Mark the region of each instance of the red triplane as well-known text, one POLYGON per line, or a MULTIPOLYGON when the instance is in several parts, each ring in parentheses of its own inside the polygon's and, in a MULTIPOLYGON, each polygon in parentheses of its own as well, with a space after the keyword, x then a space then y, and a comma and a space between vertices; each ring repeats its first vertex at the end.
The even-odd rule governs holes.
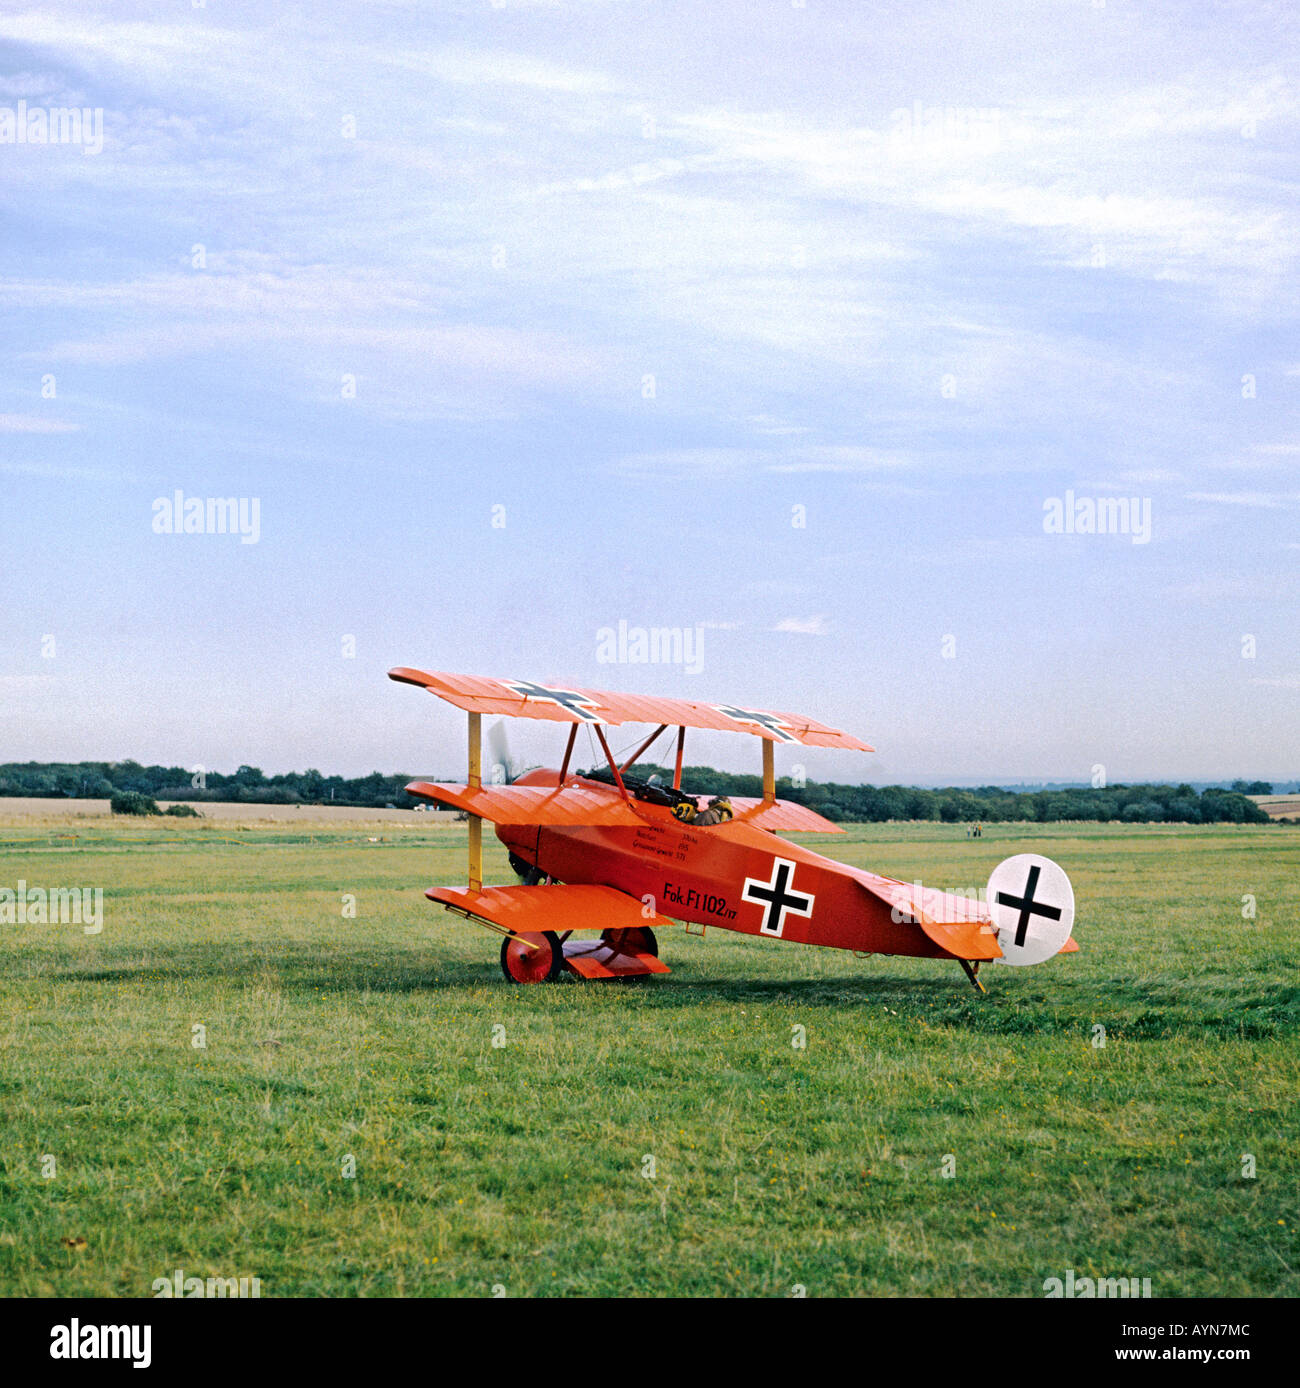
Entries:
POLYGON ((591 980, 668 972, 649 921, 661 917, 791 942, 859 952, 956 960, 981 992, 978 969, 985 959, 1025 965, 1078 949, 1070 934, 1075 907, 1069 881, 1060 866, 1035 854, 1019 854, 994 869, 985 901, 902 882, 834 861, 777 836, 779 832, 841 833, 839 826, 801 805, 775 797, 774 746, 779 743, 872 751, 858 739, 800 716, 709 703, 402 669, 390 670, 390 678, 424 688, 469 713, 468 784, 409 783, 406 791, 469 815, 469 887, 431 887, 427 898, 504 936, 500 961, 506 977, 521 984, 553 981, 566 971, 591 980), (698 804, 680 786, 686 728, 741 731, 762 739, 764 792, 761 799, 731 798, 731 817, 705 827, 690 824, 698 804), (571 725, 560 770, 532 770, 509 785, 481 783, 481 719, 483 714, 548 720, 571 725), (676 728, 675 776, 671 788, 631 776, 628 772, 670 726, 676 728), (482 820, 491 821, 524 885, 482 886, 482 820), (569 772, 578 729, 591 727, 609 766, 609 782, 569 772), (603 728, 628 722, 659 725, 620 766, 611 752, 603 728))

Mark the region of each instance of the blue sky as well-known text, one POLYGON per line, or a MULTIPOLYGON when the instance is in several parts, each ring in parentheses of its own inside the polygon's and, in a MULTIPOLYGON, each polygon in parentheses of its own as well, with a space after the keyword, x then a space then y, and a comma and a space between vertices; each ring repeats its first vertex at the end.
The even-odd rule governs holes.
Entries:
MULTIPOLYGON (((211 1, 206 5, 50 5, 0 16, 0 139, 5 109, 102 109, 103 146, 2 142, 0 465, 7 553, 0 590, 0 759, 126 758, 228 768, 453 771, 462 759, 461 715, 384 677, 397 664, 726 700, 809 713, 875 743, 876 756, 807 753, 808 776, 883 781, 1068 780, 1300 775, 1300 488, 1296 17, 1290 4, 972 4, 606 1, 269 6, 211 1), (154 501, 183 495, 257 499, 259 538, 154 532, 154 501), (703 630, 703 667, 600 663, 599 630, 618 625, 703 630), (1150 535, 1048 533, 1044 507, 1067 496, 1149 505, 1150 535)), ((699 736, 693 757, 739 768, 757 760, 750 742, 699 736)), ((552 761, 552 736, 514 729, 521 757, 552 761)))

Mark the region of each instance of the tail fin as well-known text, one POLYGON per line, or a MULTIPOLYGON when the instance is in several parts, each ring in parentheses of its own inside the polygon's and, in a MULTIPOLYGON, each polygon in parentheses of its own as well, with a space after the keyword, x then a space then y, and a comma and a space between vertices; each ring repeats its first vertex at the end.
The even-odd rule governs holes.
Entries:
POLYGON ((1026 853, 1007 858, 992 871, 987 888, 987 906, 1002 952, 1001 962, 1012 965, 1024 965, 1042 962, 1067 948, 1075 915, 1074 895, 1068 876, 1058 864, 1038 854, 1026 853))

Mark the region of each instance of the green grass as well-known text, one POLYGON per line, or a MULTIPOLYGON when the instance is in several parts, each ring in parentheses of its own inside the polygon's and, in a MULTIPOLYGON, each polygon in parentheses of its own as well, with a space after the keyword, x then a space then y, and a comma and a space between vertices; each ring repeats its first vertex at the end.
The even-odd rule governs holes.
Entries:
MULTIPOLYGON (((1150 1276, 1155 1295, 1300 1295, 1297 1093, 1300 1088, 1300 835, 1287 827, 991 826, 974 842, 956 825, 865 826, 813 846, 891 875, 955 888, 979 885, 999 858, 1034 847, 1062 861, 1076 884, 1080 954, 1030 969, 988 968, 989 997, 977 997, 955 964, 853 956, 712 932, 703 941, 661 921, 659 943, 673 975, 630 983, 510 988, 499 975, 496 938, 429 905, 423 886, 460 880, 464 830, 196 826, 87 821, 53 826, 0 827, 0 885, 102 885, 106 928, 91 938, 74 926, 0 925, 0 1290, 12 1295, 149 1295, 151 1280, 172 1274, 260 1277, 264 1295, 522 1295, 790 1295, 1038 1295, 1050 1275, 1150 1276), (1242 895, 1257 898, 1257 919, 1242 920, 1242 895), (1257 1177, 1242 1178, 1242 1154, 1254 1154, 1257 1177), (342 917, 343 894, 356 896, 356 919, 342 917)), ((495 840, 488 878, 512 881, 495 840)))

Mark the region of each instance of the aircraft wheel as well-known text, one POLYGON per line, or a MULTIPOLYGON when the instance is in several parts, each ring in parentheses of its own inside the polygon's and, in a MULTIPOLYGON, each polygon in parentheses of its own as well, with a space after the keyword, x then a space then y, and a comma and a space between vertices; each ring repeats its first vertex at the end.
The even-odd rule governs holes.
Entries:
POLYGON ((647 953, 657 958, 659 954, 657 940, 652 929, 648 927, 636 927, 626 929, 602 931, 602 941, 621 952, 647 953))
POLYGON ((563 951, 558 937, 553 931, 515 935, 503 941, 500 959, 502 970, 506 978, 512 982, 524 984, 556 981, 563 969, 563 951), (530 950, 529 945, 537 946, 530 950))

